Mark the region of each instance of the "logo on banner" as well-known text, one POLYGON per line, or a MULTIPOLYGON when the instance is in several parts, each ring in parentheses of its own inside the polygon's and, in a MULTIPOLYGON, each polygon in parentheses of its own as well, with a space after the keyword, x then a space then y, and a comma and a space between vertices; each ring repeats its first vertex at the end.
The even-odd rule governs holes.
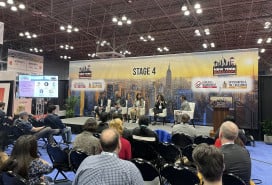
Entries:
POLYGON ((202 81, 197 81, 195 84, 195 88, 217 88, 217 86, 216 82, 209 80, 204 81, 206 80, 202 81))
POLYGON ((237 73, 237 68, 234 57, 230 57, 229 60, 226 60, 223 56, 222 59, 218 61, 214 61, 213 71, 213 75, 215 76, 226 75, 236 75, 237 73))
POLYGON ((79 68, 79 72, 78 75, 79 73, 79 78, 91 78, 92 76, 91 66, 89 65, 85 65, 87 66, 83 66, 79 68))

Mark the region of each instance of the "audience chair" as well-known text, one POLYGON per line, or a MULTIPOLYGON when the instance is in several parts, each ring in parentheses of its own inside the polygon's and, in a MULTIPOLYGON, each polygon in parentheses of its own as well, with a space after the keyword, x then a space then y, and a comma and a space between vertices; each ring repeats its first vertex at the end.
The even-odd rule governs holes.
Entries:
POLYGON ((192 144, 190 145, 189 145, 183 148, 182 152, 182 156, 188 157, 187 158, 188 160, 193 163, 194 162, 192 156, 192 155, 194 148, 198 145, 192 144))
POLYGON ((70 166, 75 173, 76 173, 77 170, 83 160, 87 157, 89 156, 85 153, 81 151, 75 150, 71 150, 69 153, 69 162, 70 166))
MULTIPOLYGON (((162 119, 163 123, 163 126, 166 122, 167 112, 167 108, 164 108, 162 113, 158 113, 157 115, 157 119, 162 119)), ((149 115, 151 121, 151 117, 154 117, 154 112, 153 108, 150 108, 149 111, 149 115)))
POLYGON ((179 148, 173 144, 171 143, 159 143, 158 146, 157 150, 160 155, 161 157, 162 155, 162 157, 166 163, 170 163, 174 164, 180 157, 181 159, 181 152, 179 148))
POLYGON ((214 139, 208 136, 205 136, 201 135, 194 138, 194 144, 198 144, 205 143, 209 145, 214 145, 215 141, 214 139))
POLYGON ((191 144, 193 144, 193 139, 189 136, 185 134, 181 133, 176 133, 178 134, 174 134, 171 139, 172 139, 172 143, 181 148, 181 150, 185 147, 191 144))
POLYGON ((6 171, 8 172, 1 172, 1 179, 0 184, 5 185, 27 185, 29 184, 26 179, 25 179, 19 175, 11 171, 6 171))
POLYGON ((197 185, 201 182, 200 181, 196 173, 196 172, 193 171, 186 167, 177 166, 177 165, 166 164, 161 171, 161 176, 167 180, 167 182, 171 184, 172 185, 197 185))
POLYGON ((231 173, 227 173, 229 174, 223 174, 222 179, 223 185, 246 185, 246 183, 239 177, 231 173))
POLYGON ((53 165, 53 168, 58 170, 56 171, 58 171, 54 178, 54 182, 59 181, 68 181, 68 179, 64 172, 71 171, 73 171, 72 170, 69 165, 68 154, 68 152, 63 151, 58 145, 54 144, 47 144, 47 152, 50 159, 53 165), (64 178, 64 179, 57 180, 57 178, 60 173, 64 178))
POLYGON ((144 181, 152 181, 156 178, 159 178, 160 185, 161 183, 162 185, 161 178, 159 171, 153 164, 146 160, 139 158, 135 158, 130 160, 132 161, 130 162, 134 163, 141 173, 144 181))
POLYGON ((157 166, 160 166, 161 164, 161 159, 157 151, 156 152, 157 144, 156 142, 151 142, 143 141, 132 139, 131 141, 132 157, 135 158, 141 158, 145 160, 147 160, 151 162, 157 166))

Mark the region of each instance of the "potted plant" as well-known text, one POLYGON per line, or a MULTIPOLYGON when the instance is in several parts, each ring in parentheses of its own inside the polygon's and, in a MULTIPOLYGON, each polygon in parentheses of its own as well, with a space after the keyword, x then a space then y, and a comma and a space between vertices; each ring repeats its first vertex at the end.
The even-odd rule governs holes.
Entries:
POLYGON ((266 121, 262 122, 262 129, 264 133, 264 142, 267 144, 272 144, 272 120, 264 120, 266 121))
POLYGON ((67 98, 66 101, 65 107, 66 109, 66 118, 69 118, 74 117, 75 109, 76 104, 79 102, 79 97, 71 96, 67 98))

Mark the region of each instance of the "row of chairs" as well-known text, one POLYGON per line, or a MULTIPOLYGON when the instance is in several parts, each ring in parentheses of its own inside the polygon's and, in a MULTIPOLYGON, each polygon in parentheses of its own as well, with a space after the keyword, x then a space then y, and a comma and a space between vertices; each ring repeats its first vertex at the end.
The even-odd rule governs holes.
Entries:
MULTIPOLYGON (((176 165, 172 164, 165 164, 162 168, 161 170, 157 169, 152 163, 146 160, 139 158, 135 158, 131 160, 137 167, 141 173, 144 180, 145 181, 153 181, 157 178, 159 182, 159 184, 164 185, 162 184, 181 185, 197 185, 201 184, 200 179, 195 169, 192 169, 185 166, 176 165)), ((237 176, 233 174, 223 174, 222 181, 223 181, 223 185, 246 185, 244 181, 240 178, 237 176)))

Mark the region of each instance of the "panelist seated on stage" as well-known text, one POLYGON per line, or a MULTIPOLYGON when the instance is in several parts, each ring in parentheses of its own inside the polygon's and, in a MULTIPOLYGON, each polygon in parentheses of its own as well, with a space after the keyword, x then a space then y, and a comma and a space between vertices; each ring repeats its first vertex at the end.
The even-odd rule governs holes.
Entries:
POLYGON ((95 106, 95 112, 98 117, 99 117, 101 113, 106 111, 107 101, 108 101, 106 97, 106 92, 101 92, 97 102, 97 106, 95 106))
POLYGON ((174 116, 175 117, 174 120, 178 123, 179 123, 183 120, 181 120, 183 110, 184 111, 191 111, 191 109, 186 97, 182 95, 180 99, 181 101, 181 105, 180 110, 176 110, 174 116))
POLYGON ((141 93, 137 93, 136 96, 136 97, 134 101, 133 106, 130 110, 130 116, 134 123, 135 121, 136 123, 136 119, 138 119, 142 112, 145 112, 141 110, 144 110, 145 106, 144 108, 145 104, 144 106, 145 103, 141 93))
POLYGON ((156 99, 155 106, 153 109, 154 115, 154 121, 153 125, 156 124, 157 118, 160 113, 163 113, 163 111, 166 107, 166 101, 164 100, 164 96, 160 94, 158 94, 156 99))
POLYGON ((116 91, 115 96, 112 102, 111 113, 116 113, 121 114, 122 112, 122 107, 125 107, 126 106, 126 102, 125 97, 124 99, 118 91, 117 93, 116 91))
POLYGON ((44 126, 40 127, 35 127, 28 121, 29 115, 28 113, 24 111, 19 114, 19 118, 14 121, 14 125, 21 129, 24 134, 31 134, 33 135, 38 139, 46 137, 49 143, 55 143, 53 136, 53 135, 57 135, 61 133, 60 129, 53 129, 49 127, 44 126))
POLYGON ((50 105, 48 108, 48 113, 44 120, 44 124, 51 127, 53 129, 59 129, 61 130, 61 134, 64 142, 69 144, 70 142, 71 144, 72 136, 71 127, 67 127, 61 120, 57 114, 55 114, 56 108, 56 106, 54 105, 50 105))

